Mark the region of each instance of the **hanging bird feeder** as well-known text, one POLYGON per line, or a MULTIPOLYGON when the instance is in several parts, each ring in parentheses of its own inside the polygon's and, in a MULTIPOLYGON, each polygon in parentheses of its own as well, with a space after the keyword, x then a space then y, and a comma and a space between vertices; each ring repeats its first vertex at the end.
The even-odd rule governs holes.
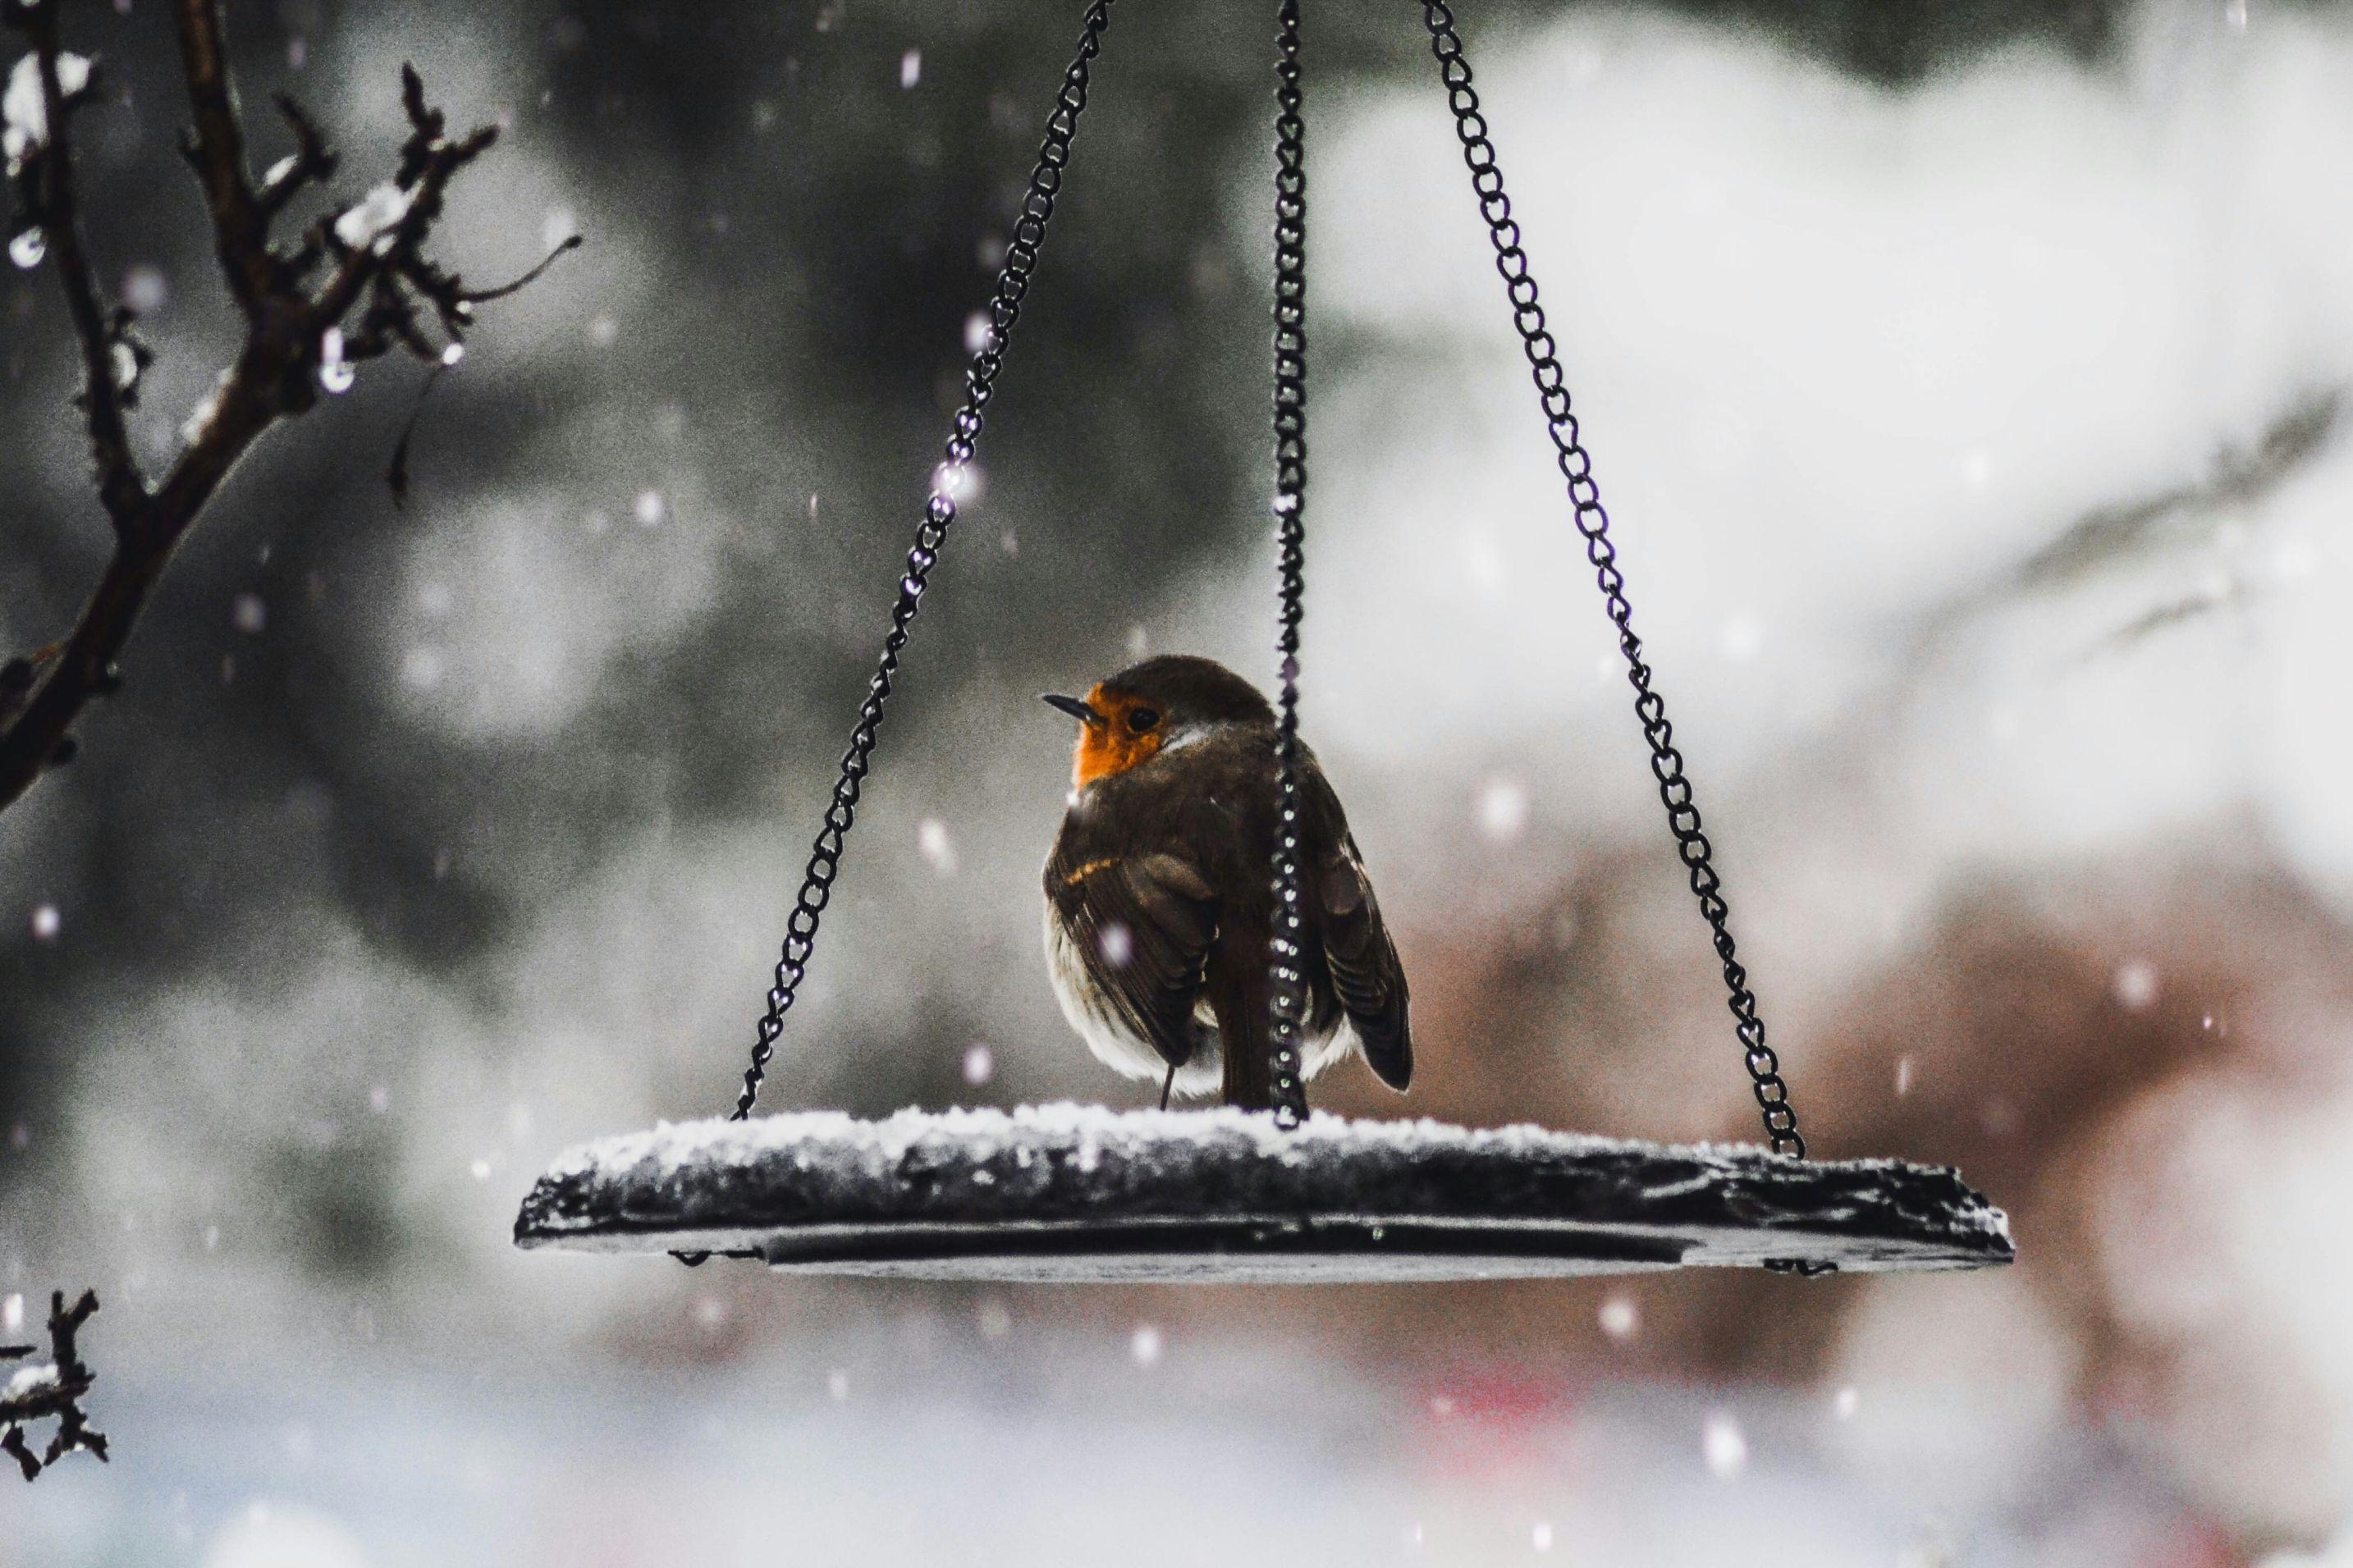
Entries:
MULTIPOLYGON (((1060 192, 1113 0, 1093 0, 1039 151, 941 465, 900 580, 890 627, 812 852, 733 1115, 592 1143, 564 1156, 523 1202, 514 1236, 522 1247, 755 1258, 782 1271, 1005 1280, 1426 1280, 1609 1273, 1695 1265, 1755 1266, 1791 1274, 1977 1268, 2013 1259, 2006 1217, 1947 1169, 1892 1161, 1811 1162, 1736 947, 1712 850, 1630 611, 1604 510, 1451 12, 1443 0, 1423 0, 1424 23, 1577 529, 1622 653, 1672 837, 1709 931, 1768 1146, 1676 1148, 1518 1127, 1479 1131, 1430 1121, 1356 1121, 1307 1114, 1299 1052, 1298 914, 1279 919, 1271 945, 1271 1112, 1109 1110, 1060 1105, 1014 1110, 905 1111, 876 1121, 828 1111, 750 1117, 810 958, 914 616, 957 514, 956 502, 1060 192)), ((1275 142, 1274 515, 1279 534, 1279 798, 1294 802, 1305 484, 1304 182, 1298 0, 1279 0, 1275 142)), ((1278 910, 1297 910, 1299 847, 1286 831, 1275 847, 1278 910)))

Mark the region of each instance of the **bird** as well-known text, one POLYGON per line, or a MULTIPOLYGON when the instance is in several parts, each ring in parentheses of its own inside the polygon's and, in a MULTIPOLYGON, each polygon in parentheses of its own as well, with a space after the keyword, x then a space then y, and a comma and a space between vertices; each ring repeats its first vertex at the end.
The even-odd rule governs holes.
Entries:
MULTIPOLYGON (((1099 1060, 1126 1077, 1160 1080, 1163 1110, 1174 1092, 1257 1110, 1272 1107, 1271 968, 1278 780, 1277 719, 1266 698, 1246 679, 1207 658, 1164 654, 1130 666, 1078 696, 1047 694, 1043 700, 1079 721, 1067 811, 1043 871, 1045 952, 1061 1012, 1099 1060)), ((1298 744, 1305 1013, 1301 1051, 1303 1077, 1313 1077, 1355 1052, 1388 1088, 1404 1093, 1413 1074, 1408 981, 1342 805, 1311 749, 1298 744)))

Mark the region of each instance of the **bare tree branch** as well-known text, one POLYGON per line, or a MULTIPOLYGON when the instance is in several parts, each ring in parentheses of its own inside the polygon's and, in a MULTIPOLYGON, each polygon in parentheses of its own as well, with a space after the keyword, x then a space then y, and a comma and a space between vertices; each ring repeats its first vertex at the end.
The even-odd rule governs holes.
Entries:
MULTIPOLYGON (((2304 471, 2353 413, 2353 393, 2339 386, 2317 388, 2300 396, 2269 422, 2251 446, 2220 447, 2200 479, 2081 513, 2028 554, 1947 597, 1923 616, 1902 653, 1895 687, 1906 689, 1978 618, 2021 600, 2071 591, 2105 574, 2142 565, 2211 540, 2219 516, 2250 508, 2304 471)), ((2082 655, 2087 659, 2231 605, 2245 604, 2258 591, 2234 581, 2218 594, 2202 592, 2141 607, 2128 623, 2104 636, 2082 655)))
POLYGON ((197 174, 214 226, 216 251, 231 291, 249 319, 259 320, 277 281, 269 260, 266 216, 252 188, 245 157, 244 136, 227 63, 224 18, 218 0, 179 0, 178 16, 181 50, 195 121, 184 150, 197 174))
POLYGON ((124 334, 129 320, 110 310, 89 258, 75 202, 69 120, 96 87, 94 69, 70 93, 61 79, 59 34, 55 0, 16 7, 16 23, 30 43, 38 69, 46 127, 45 139, 29 149, 16 179, 26 216, 41 236, 49 258, 56 267, 83 356, 84 385, 80 399, 87 420, 101 499, 119 533, 146 498, 145 484, 131 452, 122 411, 134 392, 140 362, 124 334))
POLYGON ((290 254, 272 245, 269 226, 301 191, 331 179, 338 160, 308 115, 288 97, 278 100, 296 146, 255 189, 246 165, 244 132, 227 64, 219 0, 178 0, 180 42, 195 124, 185 148, 203 186, 226 279, 249 323, 240 356, 186 426, 186 445, 152 489, 131 458, 121 417, 150 355, 132 332, 130 312, 107 309, 78 226, 66 119, 83 97, 63 82, 55 0, 2 0, 39 56, 48 125, 46 138, 11 174, 16 195, 55 254, 86 369, 85 403, 101 497, 115 525, 115 549, 78 622, 62 641, 0 665, 0 811, 76 752, 70 729, 90 700, 119 687, 116 662, 172 553, 232 468, 269 427, 314 405, 322 386, 348 386, 353 365, 399 348, 437 367, 454 363, 477 304, 501 298, 539 276, 572 240, 512 286, 475 291, 424 255, 453 179, 496 142, 495 127, 451 138, 414 68, 403 66, 401 98, 410 128, 395 174, 354 205, 311 222, 290 254))
MULTIPOLYGON (((36 1479, 44 1469, 77 1450, 90 1452, 103 1462, 108 1458, 108 1438, 90 1426, 82 1401, 95 1385, 96 1374, 78 1355, 78 1331, 100 1308, 95 1292, 87 1290, 69 1310, 61 1291, 54 1293, 47 1326, 51 1355, 49 1362, 21 1368, 0 1386, 0 1452, 16 1458, 27 1482, 36 1479), (54 1420, 57 1427, 44 1451, 37 1455, 25 1434, 28 1423, 54 1420)), ((16 1360, 33 1354, 32 1347, 0 1347, 0 1360, 16 1360)))
POLYGON ((308 115, 289 94, 280 93, 272 99, 295 137, 298 151, 271 168, 258 196, 266 221, 280 215, 290 200, 307 185, 323 184, 333 176, 339 161, 308 115))

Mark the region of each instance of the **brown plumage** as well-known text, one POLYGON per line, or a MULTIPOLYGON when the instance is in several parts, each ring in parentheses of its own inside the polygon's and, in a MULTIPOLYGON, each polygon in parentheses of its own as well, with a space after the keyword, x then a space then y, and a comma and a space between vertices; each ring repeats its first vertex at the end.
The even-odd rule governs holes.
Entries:
MULTIPOLYGON (((1271 1102, 1267 1058, 1276 733, 1272 709, 1250 683, 1207 658, 1168 655, 1132 666, 1080 698, 1046 699, 1081 721, 1070 807, 1044 874, 1046 943, 1056 991, 1066 1016, 1100 1059, 1128 1076, 1153 1079, 1192 1095, 1221 1088, 1225 1103, 1261 1109, 1271 1102)), ((1300 759, 1306 914, 1307 1045, 1303 1064, 1310 1077, 1356 1049, 1391 1089, 1406 1089, 1412 1068, 1407 982, 1341 805, 1314 756, 1303 743, 1300 759)))

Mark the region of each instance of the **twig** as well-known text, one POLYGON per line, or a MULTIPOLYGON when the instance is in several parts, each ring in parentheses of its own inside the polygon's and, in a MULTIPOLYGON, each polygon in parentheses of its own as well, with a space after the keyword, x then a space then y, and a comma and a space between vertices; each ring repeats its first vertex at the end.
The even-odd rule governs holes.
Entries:
POLYGON ((197 174, 214 226, 216 251, 232 293, 250 319, 259 321, 278 281, 269 264, 267 220, 252 188, 245 159, 244 138, 228 69, 223 14, 218 0, 180 0, 178 10, 180 46, 195 121, 183 149, 197 174))
POLYGON ((126 394, 135 385, 135 376, 119 374, 120 325, 108 308, 89 256, 76 205, 72 164, 70 116, 88 101, 96 85, 95 70, 70 94, 61 80, 59 35, 55 0, 19 7, 16 22, 31 47, 39 74, 46 125, 45 140, 28 151, 16 178, 20 197, 58 272, 69 315, 82 349, 84 381, 80 400, 87 420, 101 499, 119 533, 145 496, 145 483, 131 452, 122 415, 126 394))
MULTIPOLYGON (((90 1426, 82 1401, 94 1386, 97 1374, 79 1357, 78 1334, 82 1325, 100 1309, 95 1292, 87 1290, 69 1310, 61 1291, 54 1293, 47 1326, 51 1358, 47 1364, 22 1369, 0 1387, 0 1451, 16 1458, 27 1482, 37 1479, 43 1470, 76 1450, 91 1452, 102 1462, 108 1459, 108 1439, 90 1426), (25 1433, 27 1423, 54 1420, 57 1427, 46 1449, 37 1455, 25 1433)), ((18 1360, 32 1353, 32 1347, 0 1347, 0 1360, 18 1360)))
POLYGON ((290 200, 307 185, 325 184, 334 174, 339 160, 313 122, 290 95, 279 93, 272 100, 297 141, 297 151, 270 170, 257 198, 266 221, 280 215, 290 200))
POLYGON ((561 257, 584 244, 582 237, 574 234, 561 241, 537 264, 522 275, 507 283, 484 289, 466 291, 461 295, 462 301, 468 304, 490 302, 510 297, 534 283, 548 271, 561 257))
POLYGON ((47 122, 45 137, 11 173, 16 198, 55 257, 85 365, 83 394, 100 496, 114 524, 115 549, 70 634, 37 655, 0 662, 0 811, 76 751, 70 730, 90 700, 120 686, 115 664, 173 552, 233 467, 268 429, 315 405, 323 375, 348 384, 351 365, 402 348, 427 364, 445 364, 472 322, 474 308, 536 278, 548 263, 507 288, 474 291, 424 255, 452 180, 497 140, 491 126, 452 139, 413 67, 402 68, 402 101, 410 127, 395 175, 356 205, 312 221, 291 251, 272 245, 270 223, 302 191, 330 180, 338 162, 311 118, 289 98, 277 100, 297 146, 255 186, 246 165, 245 136, 227 66, 220 0, 176 0, 180 46, 195 125, 184 148, 203 188, 225 279, 248 321, 241 354, 187 426, 186 445, 152 489, 132 458, 122 422, 150 354, 132 333, 131 312, 108 306, 79 230, 67 120, 90 94, 65 90, 57 0, 0 0, 39 58, 47 122), (428 310, 445 342, 435 343, 419 310, 428 310))

